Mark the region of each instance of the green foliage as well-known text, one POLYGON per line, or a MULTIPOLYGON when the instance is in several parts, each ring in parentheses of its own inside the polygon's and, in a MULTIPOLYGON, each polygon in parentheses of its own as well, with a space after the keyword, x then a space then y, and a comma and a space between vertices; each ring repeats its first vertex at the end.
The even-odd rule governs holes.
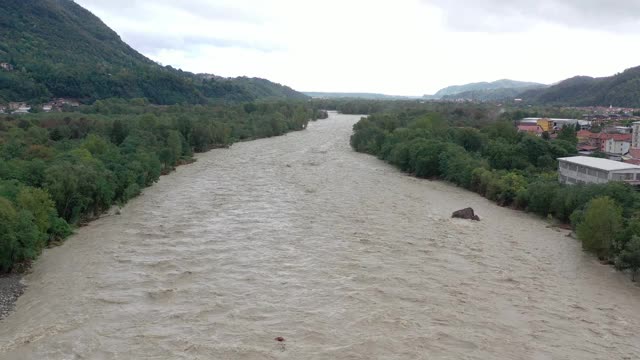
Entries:
POLYGON ((632 280, 635 281, 636 279, 636 275, 640 269, 640 236, 634 235, 621 251, 618 262, 616 264, 618 268, 623 269, 630 269, 632 273, 632 280))
POLYGON ((629 246, 634 236, 640 237, 640 194, 630 185, 620 182, 568 186, 558 183, 556 158, 576 155, 576 128, 565 127, 557 139, 544 139, 525 134, 518 134, 513 123, 504 120, 516 115, 510 113, 493 121, 486 118, 472 128, 460 125, 466 123, 458 118, 458 114, 473 114, 476 105, 470 105, 463 110, 459 104, 444 106, 427 105, 424 109, 415 109, 411 103, 404 102, 406 109, 395 103, 382 112, 364 118, 354 126, 351 142, 355 150, 372 154, 418 177, 440 178, 476 192, 504 206, 511 206, 546 217, 551 216, 563 222, 572 224, 585 248, 603 258, 615 259, 620 268, 632 268, 635 254, 635 244, 629 246))
POLYGON ((522 97, 527 99, 531 102, 537 104, 575 106, 608 106, 612 104, 616 106, 637 108, 640 107, 640 99, 637 95, 640 91, 640 67, 634 67, 610 77, 594 78, 583 76, 577 76, 563 81, 546 89, 533 90, 525 92, 522 97))
POLYGON ((567 126, 562 127, 560 131, 558 133, 557 139, 560 140, 564 140, 569 142, 575 145, 578 143, 577 134, 577 128, 578 126, 571 125, 567 125, 567 126))
POLYGON ((289 88, 263 79, 242 77, 233 79, 201 74, 194 74, 159 65, 145 57, 124 43, 116 33, 110 29, 98 18, 71 0, 4 0, 0 13, 0 62, 8 62, 14 67, 13 71, 0 71, 0 102, 25 101, 38 104, 57 97, 78 99, 90 103, 96 100, 115 97, 126 98, 147 98, 151 103, 160 104, 190 103, 195 104, 253 101, 259 99, 308 99, 304 95, 289 88))
POLYGON ((621 229, 623 220, 622 215, 622 208, 616 204, 614 200, 606 196, 595 198, 587 205, 582 222, 577 227, 577 233, 582 242, 584 249, 592 252, 602 259, 606 259, 610 256, 614 240, 621 229))
POLYGON ((307 103, 279 102, 217 106, 184 106, 158 107, 140 99, 127 100, 107 99, 90 106, 84 106, 75 112, 21 115, 19 119, 8 116, 0 117, 0 185, 0 272, 12 270, 16 264, 30 261, 38 256, 44 247, 71 234, 71 226, 95 218, 114 204, 123 204, 140 193, 141 189, 154 183, 159 177, 181 163, 190 161, 194 152, 229 146, 236 140, 280 135, 295 130, 303 130, 318 111, 307 103))

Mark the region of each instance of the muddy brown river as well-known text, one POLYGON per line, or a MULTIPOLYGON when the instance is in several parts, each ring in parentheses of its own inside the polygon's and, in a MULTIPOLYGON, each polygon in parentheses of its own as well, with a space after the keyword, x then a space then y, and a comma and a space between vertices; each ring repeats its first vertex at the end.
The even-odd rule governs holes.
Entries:
POLYGON ((474 194, 443 183, 411 178, 371 156, 353 152, 349 146, 350 130, 359 117, 331 114, 330 119, 312 123, 306 131, 244 143, 200 155, 197 163, 179 168, 125 207, 120 215, 107 216, 81 229, 63 246, 46 251, 25 280, 29 287, 17 304, 16 311, 0 323, 0 359, 640 359, 640 289, 619 273, 583 254, 578 243, 537 217, 499 207, 474 194), (483 219, 479 223, 449 218, 452 210, 472 205, 483 219))

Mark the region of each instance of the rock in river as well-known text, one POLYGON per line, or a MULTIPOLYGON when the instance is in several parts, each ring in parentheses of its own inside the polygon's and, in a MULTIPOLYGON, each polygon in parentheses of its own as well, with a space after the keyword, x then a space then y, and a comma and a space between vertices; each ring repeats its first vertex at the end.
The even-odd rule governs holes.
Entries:
POLYGON ((480 218, 475 214, 473 209, 471 207, 463 209, 453 212, 452 217, 453 218, 459 218, 477 221, 480 221, 480 218))

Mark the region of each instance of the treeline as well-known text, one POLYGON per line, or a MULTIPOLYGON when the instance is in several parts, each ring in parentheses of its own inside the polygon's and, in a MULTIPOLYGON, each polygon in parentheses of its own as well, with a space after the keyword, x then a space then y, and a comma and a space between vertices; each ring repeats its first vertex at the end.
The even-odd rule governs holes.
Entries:
POLYGON ((557 139, 544 139, 518 132, 511 121, 496 121, 484 124, 477 128, 453 126, 451 122, 446 120, 448 113, 426 112, 395 112, 396 113, 377 114, 364 118, 354 126, 354 133, 351 138, 351 145, 356 150, 374 155, 418 177, 443 179, 480 194, 502 205, 528 211, 545 217, 552 216, 562 222, 572 224, 585 249, 593 252, 601 259, 615 264, 618 269, 632 269, 634 274, 640 267, 640 194, 630 186, 620 182, 616 182, 600 185, 584 185, 566 186, 558 183, 556 158, 574 155, 576 151, 576 128, 566 127, 559 133, 557 139))
POLYGON ((11 271, 18 265, 34 260, 44 247, 69 235, 73 226, 96 217, 114 204, 124 204, 158 179, 161 174, 171 171, 177 165, 192 161, 192 153, 206 151, 212 148, 229 146, 236 141, 281 135, 290 131, 305 129, 309 120, 325 115, 305 103, 249 103, 231 106, 154 106, 139 98, 130 101, 114 99, 83 107, 72 113, 50 113, 0 117, 0 272, 11 271))
POLYGON ((583 110, 558 106, 533 106, 518 104, 476 103, 465 103, 441 101, 415 100, 381 100, 347 99, 313 99, 313 103, 320 108, 338 111, 345 114, 379 114, 383 113, 398 114, 421 114, 427 113, 435 114, 449 122, 449 125, 458 126, 480 127, 498 120, 507 121, 514 121, 529 117, 573 118, 578 119, 582 118, 583 110))

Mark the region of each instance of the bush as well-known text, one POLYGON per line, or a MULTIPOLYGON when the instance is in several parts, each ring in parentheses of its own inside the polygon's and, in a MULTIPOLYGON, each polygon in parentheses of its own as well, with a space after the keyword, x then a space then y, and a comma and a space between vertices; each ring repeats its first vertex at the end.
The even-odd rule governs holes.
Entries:
POLYGON ((584 214, 584 219, 577 225, 577 234, 582 243, 585 250, 592 252, 602 259, 608 259, 610 254, 616 237, 621 230, 622 224, 622 208, 616 204, 614 200, 605 196, 595 198, 589 202, 584 214))

